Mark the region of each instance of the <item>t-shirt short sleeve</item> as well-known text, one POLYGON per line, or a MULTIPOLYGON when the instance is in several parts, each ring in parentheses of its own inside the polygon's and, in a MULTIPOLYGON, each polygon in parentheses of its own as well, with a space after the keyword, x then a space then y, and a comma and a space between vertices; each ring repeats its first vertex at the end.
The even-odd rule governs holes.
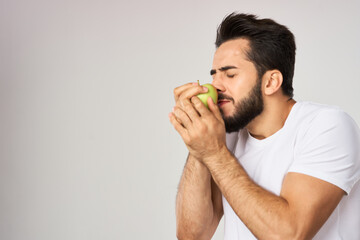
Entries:
POLYGON ((313 117, 303 123, 296 139, 296 143, 294 155, 294 161, 287 172, 296 172, 312 176, 331 183, 342 189, 348 194, 360 177, 360 135, 359 128, 351 117, 339 109, 326 109, 318 113, 313 117))

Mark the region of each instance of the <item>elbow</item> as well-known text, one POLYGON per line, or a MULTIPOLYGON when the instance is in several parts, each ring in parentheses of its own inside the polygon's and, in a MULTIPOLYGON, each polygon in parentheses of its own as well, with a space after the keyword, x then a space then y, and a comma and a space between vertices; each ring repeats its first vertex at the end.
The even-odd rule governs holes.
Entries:
POLYGON ((283 226, 279 229, 273 229, 265 239, 278 240, 306 240, 311 239, 311 237, 309 238, 306 233, 307 232, 302 230, 304 229, 301 229, 289 224, 290 225, 284 226, 283 226))
POLYGON ((284 233, 284 236, 279 236, 278 239, 282 239, 297 240, 311 240, 313 236, 311 237, 308 235, 313 235, 309 233, 309 229, 303 228, 305 226, 292 226, 287 229, 287 230, 289 230, 284 233))
POLYGON ((196 231, 194 228, 190 227, 181 227, 177 226, 176 232, 176 236, 178 240, 202 240, 209 239, 204 236, 204 234, 199 231, 196 231))
POLYGON ((176 236, 178 240, 182 240, 195 239, 191 236, 194 234, 190 234, 189 228, 181 224, 177 224, 176 229, 176 236))
POLYGON ((177 230, 176 233, 176 238, 179 240, 185 240, 186 239, 184 235, 181 231, 177 230))
POLYGON ((193 240, 198 239, 195 235, 182 232, 178 231, 177 230, 176 236, 178 240, 193 240))
POLYGON ((179 227, 177 227, 176 232, 176 236, 178 240, 182 240, 195 239, 191 237, 188 232, 179 227))
POLYGON ((177 239, 180 240, 194 240, 201 239, 195 232, 189 231, 191 229, 185 229, 177 228, 176 235, 177 239))

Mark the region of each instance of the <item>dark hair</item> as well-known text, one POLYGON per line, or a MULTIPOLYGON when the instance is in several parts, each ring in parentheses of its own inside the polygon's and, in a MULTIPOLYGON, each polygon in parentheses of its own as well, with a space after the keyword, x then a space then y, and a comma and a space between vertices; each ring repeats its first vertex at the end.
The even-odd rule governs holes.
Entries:
POLYGON ((281 25, 270 19, 258 19, 257 16, 250 14, 242 14, 232 13, 225 17, 217 30, 216 40, 215 44, 217 48, 224 42, 240 38, 246 39, 249 41, 250 49, 247 54, 248 59, 255 65, 260 80, 266 71, 276 69, 282 73, 283 77, 282 90, 285 95, 293 97, 293 92, 292 81, 294 73, 295 57, 296 46, 295 43, 294 36, 286 26, 281 25))

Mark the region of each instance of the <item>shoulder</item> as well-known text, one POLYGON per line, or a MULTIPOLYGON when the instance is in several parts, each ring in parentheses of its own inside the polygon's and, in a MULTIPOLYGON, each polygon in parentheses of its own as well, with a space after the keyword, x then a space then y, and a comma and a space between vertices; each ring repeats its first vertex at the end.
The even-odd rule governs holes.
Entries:
POLYGON ((337 185, 347 192, 349 192, 354 183, 360 178, 360 153, 359 149, 360 143, 360 134, 358 126, 355 122, 349 115, 339 108, 330 106, 315 104, 309 104, 308 106, 304 106, 301 123, 299 125, 299 130, 296 137, 295 156, 295 160, 293 164, 292 170, 314 176, 337 185))
POLYGON ((318 103, 301 101, 302 102, 298 102, 295 106, 297 107, 297 117, 302 118, 302 120, 305 120, 310 121, 321 115, 326 113, 330 114, 339 115, 346 114, 340 107, 336 106, 321 104, 318 103))
POLYGON ((299 136, 304 138, 306 134, 307 135, 319 134, 325 131, 332 131, 344 136, 351 135, 359 135, 359 129, 355 121, 344 111, 340 107, 321 104, 309 102, 300 102, 297 108, 296 114, 297 122, 299 130, 299 136))

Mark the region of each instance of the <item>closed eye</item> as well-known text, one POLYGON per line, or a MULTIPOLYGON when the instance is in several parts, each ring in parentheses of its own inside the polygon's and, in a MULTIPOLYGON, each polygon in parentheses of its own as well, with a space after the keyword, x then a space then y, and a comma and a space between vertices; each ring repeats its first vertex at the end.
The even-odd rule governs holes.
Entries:
POLYGON ((229 78, 232 78, 236 75, 234 74, 227 74, 228 79, 229 78))

